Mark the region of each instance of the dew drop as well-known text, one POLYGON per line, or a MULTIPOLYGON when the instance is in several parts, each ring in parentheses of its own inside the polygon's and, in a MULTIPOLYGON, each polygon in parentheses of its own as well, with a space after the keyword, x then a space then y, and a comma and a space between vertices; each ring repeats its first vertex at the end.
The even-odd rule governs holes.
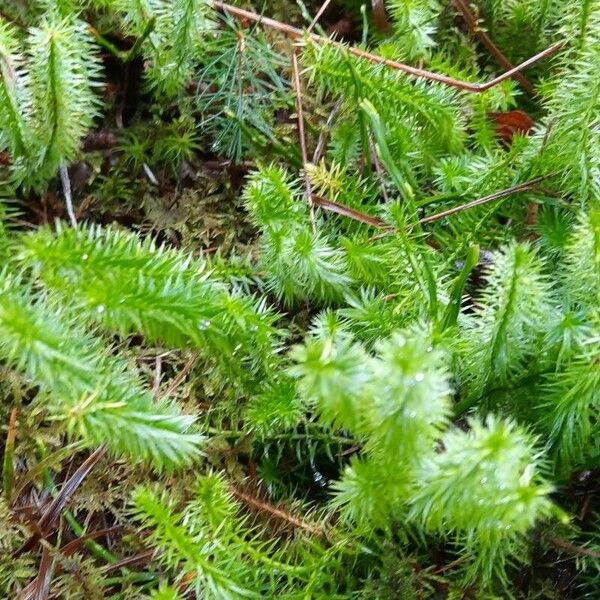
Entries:
POLYGON ((433 346, 430 345, 427 349, 426 351, 429 353, 433 351, 433 346))
POLYGON ((415 381, 419 382, 423 381, 425 377, 423 373, 420 372, 415 375, 415 381))
POLYGON ((209 328, 211 324, 212 323, 208 320, 202 320, 198 326, 198 329, 203 330, 205 330, 209 328))
POLYGON ((84 261, 88 259, 89 257, 87 253, 83 254, 81 258, 83 259, 81 260, 85 260, 84 261))
POLYGON ((96 309, 99 314, 101 314, 105 312, 105 306, 103 305, 98 305, 96 309))

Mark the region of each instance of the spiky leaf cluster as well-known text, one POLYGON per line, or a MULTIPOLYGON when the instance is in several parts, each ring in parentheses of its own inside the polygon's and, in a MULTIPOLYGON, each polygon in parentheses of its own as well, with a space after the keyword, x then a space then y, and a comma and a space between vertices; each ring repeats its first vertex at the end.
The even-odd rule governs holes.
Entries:
POLYGON ((155 403, 128 361, 111 355, 109 349, 87 332, 57 305, 44 296, 36 296, 21 279, 4 270, 0 277, 2 292, 0 304, 0 352, 9 365, 24 374, 30 383, 40 387, 40 408, 46 410, 50 418, 62 421, 67 430, 91 444, 107 443, 115 453, 123 453, 133 459, 150 459, 157 467, 168 467, 188 462, 198 454, 199 435, 187 432, 194 421, 193 417, 184 416, 166 401, 155 403))
POLYGON ((504 578, 508 557, 517 558, 522 549, 523 537, 537 521, 551 514, 550 488, 539 474, 539 459, 534 438, 511 423, 490 418, 486 424, 471 422, 467 433, 459 429, 446 431, 450 409, 450 388, 441 350, 433 348, 431 339, 421 332, 403 331, 380 343, 371 355, 344 333, 324 339, 310 338, 293 352, 297 363, 292 372, 299 380, 298 385, 301 396, 314 404, 321 420, 350 429, 362 438, 362 456, 353 459, 340 480, 334 484, 335 496, 333 504, 347 521, 385 528, 394 523, 421 523, 428 529, 453 537, 473 559, 469 563, 469 576, 489 584, 497 574, 504 578))
POLYGON ((311 553, 308 546, 297 556, 293 544, 282 540, 279 548, 273 539, 263 538, 261 528, 252 525, 251 520, 240 512, 241 508, 223 478, 213 473, 198 478, 192 492, 192 498, 181 511, 169 495, 147 487, 138 489, 134 494, 134 516, 141 526, 153 530, 149 541, 157 550, 158 558, 167 568, 177 589, 184 593, 188 592, 204 598, 257 598, 276 593, 281 597, 293 597, 293 584, 308 586, 316 598, 326 598, 327 576, 319 577, 319 558, 322 552, 316 544, 311 553))
POLYGON ((192 76, 195 67, 203 53, 203 39, 211 25, 207 17, 207 3, 203 0, 175 0, 171 3, 161 2, 156 9, 156 27, 150 38, 156 38, 155 47, 151 51, 151 62, 147 72, 150 87, 170 98, 178 94, 192 76))
POLYGON ((232 377, 243 378, 248 373, 268 369, 276 351, 279 337, 273 326, 275 317, 264 301, 228 291, 225 285, 213 279, 203 262, 183 253, 157 246, 149 237, 143 241, 133 234, 122 231, 97 227, 73 229, 59 226, 57 232, 42 229, 22 239, 19 260, 31 268, 44 284, 65 302, 71 302, 92 322, 111 332, 126 336, 134 332, 143 334, 148 341, 163 341, 175 347, 209 348, 208 355, 216 360, 232 377))
POLYGON ((552 314, 550 291, 551 287, 543 268, 543 263, 534 250, 525 245, 514 244, 495 254, 495 265, 488 275, 483 294, 476 307, 476 314, 465 331, 465 352, 470 388, 473 394, 491 384, 504 384, 522 373, 525 367, 524 361, 530 359, 539 342, 540 333, 544 331, 552 314))
POLYGON ((0 127, 0 145, 10 153, 12 175, 16 183, 37 187, 55 175, 60 165, 73 159, 78 149, 80 141, 92 124, 94 117, 98 114, 99 104, 94 88, 98 85, 100 69, 97 57, 85 24, 72 17, 62 18, 56 13, 51 13, 36 27, 30 30, 23 46, 12 26, 0 21, 0 58, 1 70, 0 93, 0 114, 3 118, 0 127))
POLYGON ((336 504, 343 508, 346 517, 358 522, 372 517, 380 525, 400 509, 408 497, 415 473, 424 455, 433 450, 436 438, 445 425, 450 409, 450 390, 440 351, 431 348, 431 340, 422 332, 400 332, 376 346, 376 353, 372 355, 346 335, 309 338, 304 345, 296 348, 293 356, 297 363, 291 372, 299 378, 298 389, 305 401, 314 405, 321 419, 328 423, 350 429, 363 439, 368 458, 354 461, 337 485, 336 504))
POLYGON ((410 184, 416 187, 418 179, 429 166, 437 153, 459 149, 464 138, 460 107, 455 94, 450 89, 411 80, 407 75, 389 69, 382 65, 375 66, 347 53, 339 47, 308 44, 303 57, 307 67, 311 84, 323 93, 330 93, 343 97, 345 104, 344 114, 346 124, 352 123, 353 144, 362 146, 362 151, 369 155, 368 128, 359 106, 362 99, 368 98, 385 123, 391 151, 396 159, 398 167, 410 184))
POLYGON ((585 0, 578 9, 565 17, 566 32, 569 37, 570 48, 565 53, 562 59, 568 67, 565 75, 552 81, 547 105, 548 117, 536 140, 539 154, 538 162, 544 173, 555 173, 559 178, 562 192, 574 194, 579 202, 596 199, 600 196, 600 131, 598 121, 600 109, 600 85, 595 75, 600 67, 600 10, 595 2, 585 0))
POLYGON ((275 166, 259 168, 244 191, 246 205, 255 223, 263 230, 261 259, 268 274, 269 285, 276 295, 289 304, 299 300, 311 298, 321 302, 327 302, 340 297, 343 289, 349 285, 351 281, 348 275, 343 253, 329 242, 327 238, 311 229, 306 201, 302 199, 299 182, 293 182, 290 176, 275 166))
POLYGON ((415 59, 423 58, 431 47, 435 45, 433 38, 436 30, 436 21, 441 8, 437 0, 394 0, 388 9, 394 20, 394 31, 400 48, 406 53, 404 58, 415 59))
POLYGON ((495 574, 505 578, 506 559, 524 560, 524 537, 537 521, 551 515, 553 508, 548 496, 551 490, 540 474, 540 455, 534 450, 536 441, 525 431, 510 422, 505 422, 489 417, 486 423, 471 421, 468 434, 456 429, 446 433, 442 439, 443 451, 429 457, 422 471, 421 488, 413 500, 413 515, 429 529, 442 531, 455 537, 473 558, 467 574, 468 579, 490 582, 495 574))
MULTIPOLYGON (((324 13, 314 30, 331 24, 338 40, 361 37, 366 54, 313 36, 298 40, 305 138, 299 145, 288 80, 290 43, 278 35, 284 26, 255 16, 235 22, 226 5, 200 0, 42 0, 3 6, 0 24, 0 160, 27 212, 44 220, 56 208, 53 175, 78 155, 81 138, 97 119, 98 49, 108 65, 107 114, 98 127, 117 130, 117 147, 87 157, 76 167, 90 167, 81 211, 109 222, 114 204, 125 198, 130 221, 145 232, 148 217, 161 240, 176 239, 181 251, 113 226, 42 227, 31 233, 1 232, 0 356, 5 368, 3 422, 8 422, 2 480, 10 498, 23 480, 30 499, 46 501, 39 483, 60 495, 66 447, 38 463, 37 448, 63 443, 66 434, 128 458, 127 481, 103 472, 121 502, 145 459, 160 469, 186 465, 204 451, 196 473, 145 483, 134 495, 134 515, 144 534, 110 546, 116 554, 144 544, 157 551, 150 565, 117 570, 76 524, 119 523, 126 518, 108 490, 95 491, 98 502, 75 502, 42 544, 55 560, 51 596, 78 597, 78 578, 88 578, 93 593, 127 597, 407 598, 441 594, 450 597, 537 597, 538 585, 556 595, 578 596, 582 569, 594 567, 597 533, 590 491, 600 458, 599 295, 598 136, 598 2, 593 0, 444 3, 431 0, 392 0, 386 4, 391 27, 373 32, 368 15, 350 1, 336 3, 353 22, 346 36, 334 10, 324 13), (195 221, 178 202, 183 187, 230 202, 248 170, 242 196, 257 237, 244 228, 225 234, 241 252, 230 260, 228 247, 211 259, 197 258, 195 221), (483 29, 513 64, 561 39, 562 45, 522 74, 482 93, 463 83, 488 81, 502 70, 488 52, 483 29), (149 214, 154 203, 180 213, 187 226, 174 232, 149 214), (548 559, 570 562, 580 581, 563 586, 553 570, 537 568, 548 559), (555 502, 569 508, 586 533, 557 527, 555 502), (443 82, 406 74, 390 60, 447 75, 443 82), (64 560, 71 528, 87 548, 72 561, 64 560), (187 404, 184 413, 163 396, 171 389, 187 404), (192 423, 198 415, 210 440, 201 440, 192 423), (179 372, 180 351, 194 355, 179 372), (315 524, 307 518, 323 510, 328 518, 315 524), (118 80, 117 102, 109 100, 113 80, 118 80), (275 300, 284 314, 276 316, 268 307, 275 300)), ((6 558, 0 567, 7 598, 19 593, 35 554, 26 550, 11 575, 6 558)), ((311 5, 271 2, 264 14, 295 24, 312 21, 311 5)), ((11 508, 0 506, 0 526, 8 531, 7 557, 17 544, 11 508)), ((209 229, 212 213, 200 222, 209 229)))

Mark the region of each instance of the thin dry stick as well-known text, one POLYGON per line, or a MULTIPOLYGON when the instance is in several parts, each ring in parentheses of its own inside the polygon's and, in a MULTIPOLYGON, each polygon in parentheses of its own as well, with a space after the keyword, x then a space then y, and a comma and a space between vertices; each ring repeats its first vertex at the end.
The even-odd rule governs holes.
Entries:
POLYGON ((181 370, 175 377, 163 395, 163 397, 167 397, 171 395, 179 386, 183 381, 198 360, 198 354, 193 354, 188 360, 184 366, 181 370))
POLYGON ((308 158, 305 135, 303 106, 302 101, 302 93, 299 70, 298 57, 299 48, 294 48, 292 55, 292 59, 293 81, 296 94, 298 129, 303 165, 303 174, 305 186, 305 194, 309 207, 311 227, 314 234, 316 231, 316 225, 314 209, 314 204, 312 198, 312 185, 310 181, 310 177, 308 171, 308 158))
POLYGON ((546 179, 546 176, 539 176, 527 182, 502 190, 481 198, 474 200, 470 202, 418 220, 422 224, 427 224, 468 209, 485 204, 492 201, 517 193, 528 191, 538 183, 546 179))
POLYGON ((309 33, 281 22, 238 7, 227 4, 218 0, 213 0, 212 4, 215 9, 219 9, 239 18, 255 22, 284 33, 294 39, 302 38, 306 35, 312 40, 318 43, 328 43, 337 47, 345 48, 349 53, 377 64, 381 64, 417 77, 444 84, 471 93, 481 93, 493 87, 546 57, 556 52, 564 45, 563 41, 558 42, 495 78, 485 83, 472 83, 458 80, 448 76, 421 69, 367 52, 354 47, 348 47, 342 43, 313 33, 309 33))
MULTIPOLYGON (((493 201, 513 194, 525 192, 535 188, 535 185, 549 176, 539 176, 527 182, 510 187, 464 204, 418 220, 421 225, 428 224, 458 213, 493 201)), ((381 239, 389 235, 393 235, 398 229, 389 227, 385 232, 371 238, 371 241, 381 239)))
POLYGON ((45 600, 49 597, 50 589, 50 585, 53 575, 53 571, 54 559, 51 555, 47 546, 43 546, 42 556, 37 576, 33 579, 27 587, 23 589, 17 598, 20 600, 45 600))
POLYGON ((73 206, 72 199, 71 185, 69 176, 67 168, 65 164, 61 163, 59 169, 64 195, 66 208, 72 227, 75 228, 77 227, 77 222, 73 206))
POLYGON ((17 407, 13 407, 10 414, 7 434, 5 443, 3 467, 3 476, 2 480, 3 484, 4 494, 9 504, 14 496, 15 478, 14 453, 17 429, 17 421, 18 411, 17 407))
POLYGON ((565 550, 573 554, 583 556, 587 556, 593 558, 597 560, 600 559, 600 552, 581 546, 576 545, 566 540, 552 536, 546 536, 547 541, 557 547, 565 550))
POLYGON ((387 228, 388 226, 384 221, 380 219, 344 205, 320 196, 313 194, 313 200, 316 205, 326 210, 365 224, 378 228, 387 228))
POLYGON ((75 215, 76 219, 80 219, 93 204, 94 202, 94 195, 87 195, 79 205, 76 211, 75 210, 75 215))
POLYGON ((385 184, 384 177, 384 172, 381 164, 379 158, 374 142, 371 135, 369 135, 369 147, 372 160, 374 164, 377 177, 382 193, 384 199, 386 203, 389 203, 389 200, 385 184))
MULTIPOLYGON (((297 98, 297 108, 299 123, 299 132, 302 151, 303 165, 306 195, 310 208, 310 214, 312 230, 316 233, 316 227, 312 191, 312 187, 307 170, 308 158, 304 131, 303 110, 301 98, 301 87, 298 58, 299 49, 295 48, 293 53, 292 62, 294 77, 294 86, 296 90, 297 98)), ((307 29, 308 34, 312 31, 322 15, 327 9, 332 0, 325 0, 307 29)), ((314 154, 315 159, 322 151, 321 145, 324 145, 324 134, 322 131, 314 154)))
POLYGON ((318 164, 322 158, 325 148, 326 138, 343 104, 343 100, 341 97, 336 103, 330 113, 325 124, 320 133, 313 157, 312 164, 318 164))
POLYGON ((253 508, 289 523, 293 526, 299 529, 303 529, 317 536, 323 535, 323 530, 319 527, 313 524, 308 523, 299 518, 292 515, 285 511, 240 490, 234 487, 230 487, 230 491, 235 498, 244 502, 253 508))
POLYGON ((7 435, 6 439, 5 446, 10 446, 14 445, 16 439, 17 423, 18 409, 15 407, 13 407, 10 414, 7 435))
POLYGON ((47 506, 38 521, 31 524, 34 533, 17 549, 13 552, 12 556, 17 557, 30 550, 35 547, 40 539, 45 537, 54 530, 54 527, 70 499, 86 477, 107 452, 107 445, 102 445, 94 451, 64 483, 60 491, 47 506))
MULTIPOLYGON (((474 207, 479 206, 510 195, 535 189, 538 183, 551 175, 537 177, 531 180, 493 193, 487 196, 480 198, 459 206, 451 208, 419 220, 419 224, 427 224, 474 207)), ((388 225, 380 219, 366 214, 341 204, 313 194, 313 199, 318 206, 326 210, 386 231, 372 238, 372 240, 380 239, 388 235, 393 235, 398 229, 388 225)))
POLYGON ((372 12, 372 17, 375 25, 381 32, 386 33, 390 31, 391 25, 387 16, 385 5, 385 0, 371 0, 372 12))
MULTIPOLYGON (((515 67, 512 64, 497 47, 487 33, 480 28, 477 19, 470 10, 467 3, 463 0, 453 0, 457 9, 461 14, 470 30, 488 50, 493 56, 499 65, 506 69, 512 69, 515 67)), ((531 94, 535 93, 534 87, 525 77, 522 73, 516 72, 513 76, 519 83, 524 90, 531 94)))
POLYGON ((156 553, 156 550, 148 550, 140 553, 136 555, 124 558, 115 563, 103 566, 100 570, 101 572, 106 574, 122 568, 136 564, 149 562, 156 553))
POLYGON ((153 397, 157 398, 162 378, 162 356, 158 354, 155 358, 155 371, 154 382, 152 391, 153 397))
POLYGON ((310 24, 307 30, 310 33, 317 24, 319 20, 329 6, 332 0, 325 0, 318 11, 314 18, 310 24))

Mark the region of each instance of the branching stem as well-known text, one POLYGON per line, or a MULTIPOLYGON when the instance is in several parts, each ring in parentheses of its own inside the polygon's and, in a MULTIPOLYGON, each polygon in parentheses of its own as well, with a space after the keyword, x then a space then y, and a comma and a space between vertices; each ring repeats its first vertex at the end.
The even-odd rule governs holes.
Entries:
MULTIPOLYGON (((551 175, 540 176, 528 181, 493 193, 469 202, 423 218, 418 221, 422 226, 469 209, 486 204, 513 194, 526 192, 536 188, 536 185, 551 175)), ((320 207, 326 210, 386 231, 372 238, 374 240, 380 239, 388 235, 392 235, 396 233, 397 229, 388 225, 382 220, 378 218, 320 196, 313 195, 313 201, 320 207)))
MULTIPOLYGON (((498 64, 505 69, 511 70, 515 67, 498 48, 486 32, 480 28, 477 20, 469 8, 468 4, 463 0, 454 0, 454 4, 463 17, 468 26, 471 31, 489 51, 495 59, 498 64)), ((534 86, 528 81, 522 73, 516 72, 513 77, 521 86, 524 90, 530 94, 535 94, 534 86)))
POLYGON ((328 43, 334 46, 345 48, 349 53, 377 64, 382 64, 390 68, 398 70, 422 79, 433 81, 471 93, 481 93, 495 86, 541 60, 555 53, 564 46, 564 41, 560 41, 486 83, 471 83, 388 59, 353 47, 348 47, 343 43, 312 33, 308 33, 303 30, 245 9, 240 8, 217 0, 213 0, 212 4, 215 9, 219 9, 239 18, 248 20, 279 31, 294 39, 302 38, 306 35, 313 41, 319 43, 328 43))

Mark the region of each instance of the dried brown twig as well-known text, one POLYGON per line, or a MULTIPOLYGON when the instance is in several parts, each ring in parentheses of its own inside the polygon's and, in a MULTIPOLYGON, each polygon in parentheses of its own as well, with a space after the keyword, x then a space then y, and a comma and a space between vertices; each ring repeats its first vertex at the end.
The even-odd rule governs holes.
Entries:
POLYGON ((230 487, 230 491, 235 498, 242 501, 252 508, 288 523, 294 527, 300 529, 307 531, 313 535, 320 536, 324 533, 323 529, 316 525, 307 522, 291 514, 286 511, 234 487, 230 487))
POLYGON ((429 81, 433 81, 471 93, 481 93, 495 86, 539 61, 556 52, 565 45, 563 41, 558 42, 498 76, 485 83, 471 83, 388 59, 333 40, 292 26, 248 10, 243 9, 217 0, 213 0, 212 4, 215 9, 221 10, 241 19, 251 21, 281 32, 293 39, 307 37, 311 40, 318 43, 327 43, 337 47, 344 47, 349 53, 374 63, 383 65, 429 81))
POLYGON ((137 565, 141 563, 146 563, 150 561, 157 552, 154 550, 147 550, 135 555, 124 558, 115 563, 103 566, 101 570, 104 573, 108 573, 133 565, 137 565))
POLYGON ((121 533, 127 529, 123 526, 112 526, 85 534, 66 544, 60 548, 60 551, 63 556, 69 556, 77 552, 89 541, 119 533, 121 533))
POLYGON ((321 17, 327 9, 331 3, 332 0, 325 0, 318 11, 314 18, 310 24, 307 30, 309 32, 311 32, 318 22, 321 17))
POLYGON ((553 545, 566 551, 574 555, 584 556, 592 558, 596 560, 600 559, 600 553, 592 549, 583 546, 579 546, 568 541, 554 536, 546 536, 547 541, 553 545))
MULTIPOLYGON (((299 56, 300 47, 295 47, 292 54, 292 63, 293 85, 296 95, 298 130, 303 166, 303 175, 305 187, 305 195, 309 206, 310 222, 313 233, 316 233, 316 223, 312 191, 312 186, 308 170, 308 156, 304 123, 304 115, 302 97, 302 89, 300 77, 299 56)), ((325 0, 307 29, 309 34, 316 25, 319 19, 330 4, 331 0, 325 0)))
POLYGON ((10 414, 9 421, 4 450, 3 471, 3 490, 7 500, 10 502, 12 500, 14 493, 15 478, 14 453, 17 429, 17 421, 18 411, 17 407, 13 407, 10 414))
POLYGON ((183 367, 177 374, 173 379, 167 389, 162 396, 164 398, 171 396, 178 388, 197 362, 198 358, 198 354, 192 354, 183 367))
POLYGON ((83 481, 100 460, 107 453, 107 447, 103 444, 92 453, 63 485, 59 493, 50 503, 42 515, 37 523, 33 524, 34 533, 31 536, 20 548, 13 553, 14 556, 18 556, 31 549, 36 545, 39 540, 50 532, 61 515, 63 510, 72 496, 83 481))
POLYGON ((498 199, 517 193, 528 191, 535 187, 535 185, 546 179, 546 176, 540 176, 531 180, 493 193, 489 195, 472 201, 467 203, 424 218, 420 220, 420 224, 427 224, 468 209, 485 204, 498 199))
POLYGON ((391 27, 390 21, 387 16, 385 5, 385 0, 371 0, 373 22, 379 31, 386 33, 390 31, 391 27))
MULTIPOLYGON (((452 215, 508 196, 513 194, 522 193, 533 189, 548 176, 539 176, 528 181, 493 193, 466 203, 420 219, 419 223, 423 225, 431 223, 452 215)), ((341 204, 319 196, 313 195, 313 199, 316 205, 326 210, 374 227, 385 230, 385 232, 372 239, 378 239, 387 235, 391 235, 396 232, 396 228, 390 226, 380 219, 341 204)))
POLYGON ((298 130, 303 166, 303 175, 305 186, 305 195, 309 206, 310 220, 313 233, 316 233, 316 224, 312 194, 312 186, 308 170, 308 157, 305 134, 304 123, 304 116, 302 100, 302 91, 300 79, 298 59, 298 48, 294 48, 292 55, 292 60, 293 82, 296 94, 298 130))
POLYGON ((18 600, 45 600, 49 598, 50 590, 50 584, 52 580, 53 573, 52 568, 54 563, 54 559, 49 550, 48 547, 44 546, 37 576, 33 579, 27 587, 22 590, 18 597, 18 600))
POLYGON ((321 130, 312 160, 313 164, 318 164, 322 158, 325 148, 326 142, 326 138, 330 131, 334 121, 341 109, 343 104, 343 99, 339 98, 337 101, 331 111, 324 126, 321 130))
MULTIPOLYGON (((454 5, 461 14, 470 30, 489 51, 500 66, 508 70, 515 69, 513 65, 499 49, 485 31, 480 28, 477 18, 474 16, 465 0, 454 0, 454 5)), ((533 85, 527 80, 523 74, 519 72, 515 72, 512 77, 518 82, 525 91, 531 94, 535 93, 533 85)))
POLYGON ((332 212, 364 224, 379 228, 386 228, 387 224, 380 219, 331 200, 313 194, 313 200, 316 205, 330 212, 332 212))

